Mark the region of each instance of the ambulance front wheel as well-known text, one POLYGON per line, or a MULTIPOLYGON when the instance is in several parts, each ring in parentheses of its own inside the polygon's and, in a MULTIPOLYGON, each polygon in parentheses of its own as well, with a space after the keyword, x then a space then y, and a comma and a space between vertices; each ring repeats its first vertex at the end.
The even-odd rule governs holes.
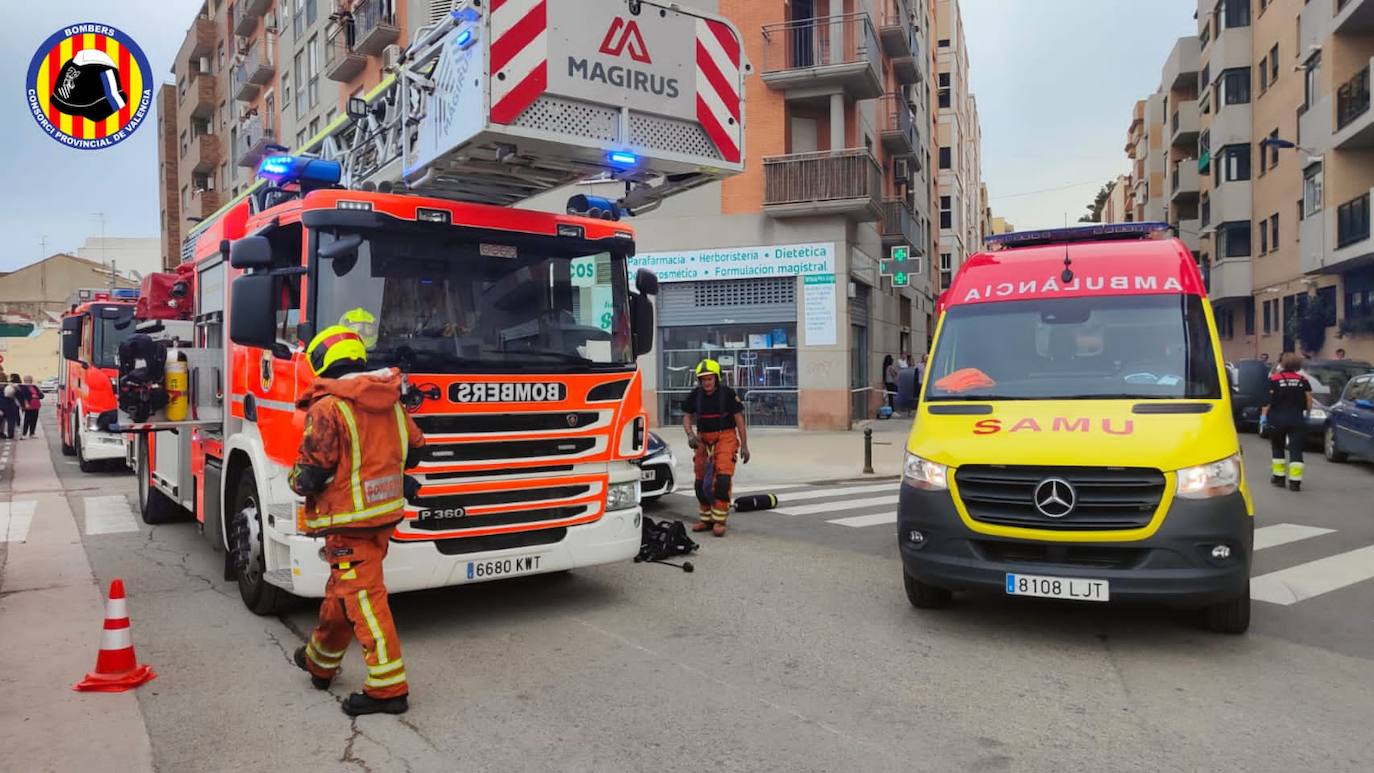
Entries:
POLYGON ((1243 634, 1248 630, 1251 614, 1251 603, 1249 583, 1247 582, 1243 593, 1225 601, 1211 605, 1203 611, 1205 627, 1212 632, 1227 634, 1243 634))
POLYGON ((936 609, 948 606, 952 600, 952 594, 950 590, 925 583, 913 578, 904 571, 903 576, 905 590, 909 601, 913 607, 923 609, 936 609))
POLYGON ((251 469, 243 469, 235 486, 231 509, 233 513, 230 544, 233 548, 233 558, 236 578, 242 601, 253 612, 260 615, 274 615, 288 608, 290 594, 266 581, 265 549, 260 501, 251 469))

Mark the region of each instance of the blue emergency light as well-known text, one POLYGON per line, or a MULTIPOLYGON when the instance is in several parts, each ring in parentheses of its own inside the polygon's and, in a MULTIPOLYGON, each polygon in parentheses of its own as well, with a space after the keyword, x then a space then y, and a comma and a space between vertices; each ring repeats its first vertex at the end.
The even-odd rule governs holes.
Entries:
POLYGON ((615 166, 622 168, 631 168, 638 165, 639 159, 637 155, 633 153, 625 151, 612 151, 608 156, 610 163, 615 166))
POLYGON ((468 47, 473 40, 473 30, 469 28, 460 32, 455 42, 460 49, 464 49, 468 47))
POLYGON ((259 167, 257 176, 280 187, 290 183, 298 183, 303 187, 325 187, 339 184, 342 177, 342 167, 338 162, 312 158, 287 155, 277 155, 264 158, 259 167))
POLYGON ((111 291, 111 298, 126 300, 137 300, 140 295, 140 291, 135 288, 117 288, 111 291))
POLYGON ((1151 221, 1087 225, 1083 226, 1023 231, 986 236, 984 240, 989 247, 1007 247, 1106 240, 1159 238, 1168 234, 1172 227, 1167 222, 1151 221))

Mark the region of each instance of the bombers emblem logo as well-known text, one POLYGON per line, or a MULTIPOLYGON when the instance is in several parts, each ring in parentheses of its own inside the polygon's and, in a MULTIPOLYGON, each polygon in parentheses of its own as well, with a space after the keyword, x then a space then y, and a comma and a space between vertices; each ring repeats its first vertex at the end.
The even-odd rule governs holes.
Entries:
POLYGON ((90 150, 110 147, 128 138, 145 120, 152 106, 154 78, 146 56, 133 40, 115 27, 97 23, 84 23, 65 27, 51 35, 36 51, 27 70, 26 91, 29 111, 46 134, 67 147, 90 150))

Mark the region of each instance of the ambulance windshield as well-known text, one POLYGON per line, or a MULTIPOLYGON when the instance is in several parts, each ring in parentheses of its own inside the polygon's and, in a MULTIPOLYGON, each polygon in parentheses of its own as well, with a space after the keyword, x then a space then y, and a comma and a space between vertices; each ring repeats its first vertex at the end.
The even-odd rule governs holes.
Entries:
POLYGON ((938 401, 965 400, 1156 399, 1178 398, 1217 399, 1221 396, 1217 364, 1200 295, 1109 296, 958 305, 948 310, 927 376, 926 399, 938 401))
POLYGON ((347 324, 359 332, 368 346, 371 361, 409 371, 456 372, 479 370, 550 370, 623 368, 633 366, 628 304, 628 276, 624 255, 608 253, 551 256, 525 246, 472 241, 460 235, 418 235, 374 232, 338 233, 321 231, 319 239, 316 319, 320 325, 347 324))

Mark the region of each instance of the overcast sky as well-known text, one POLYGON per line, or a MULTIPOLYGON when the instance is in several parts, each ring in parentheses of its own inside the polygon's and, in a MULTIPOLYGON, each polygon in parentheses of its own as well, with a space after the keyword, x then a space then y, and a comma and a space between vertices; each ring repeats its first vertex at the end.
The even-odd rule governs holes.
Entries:
POLYGON ((1077 220, 1102 184, 1130 168, 1123 149, 1134 102, 1157 89, 1163 64, 1178 37, 1196 34, 1193 0, 960 0, 963 11, 973 90, 981 113, 983 177, 989 188, 993 214, 1007 218, 1018 229, 1059 226, 1077 220))
MULTIPOLYGON (((1132 103, 1157 87, 1161 67, 1176 38, 1195 30, 1190 0, 963 0, 974 93, 978 98, 983 130, 983 173, 991 191, 993 210, 1020 228, 1057 225, 1077 218, 1102 182, 1128 169, 1123 147, 1132 103)), ((133 136, 114 148, 88 152, 69 149, 45 137, 28 112, 21 85, 34 51, 46 37, 65 25, 86 21, 109 22, 131 36, 144 48, 159 81, 169 81, 171 63, 199 0, 67 0, 44 2, 6 2, 6 21, 0 29, 0 72, 11 85, 0 109, 0 139, 7 185, 0 197, 0 270, 11 270, 40 258, 40 238, 47 237, 47 252, 73 251, 89 236, 99 234, 98 212, 103 212, 109 236, 157 236, 156 118, 151 116, 133 136)))

